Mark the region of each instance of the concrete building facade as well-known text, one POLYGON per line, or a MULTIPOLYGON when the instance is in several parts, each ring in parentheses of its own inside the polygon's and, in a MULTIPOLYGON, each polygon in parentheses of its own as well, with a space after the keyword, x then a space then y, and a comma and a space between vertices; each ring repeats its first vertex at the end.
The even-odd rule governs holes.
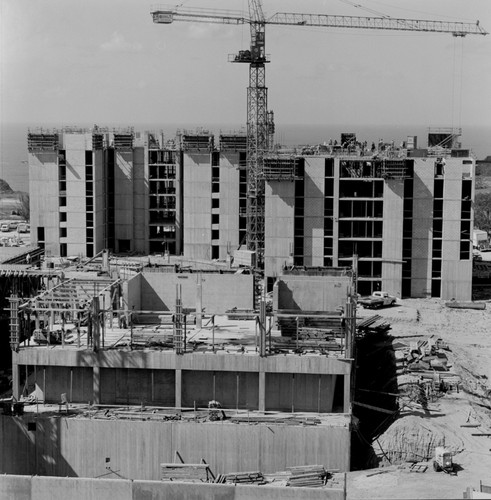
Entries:
MULTIPOLYGON (((475 163, 466 150, 454 149, 373 152, 333 148, 320 152, 280 154, 265 159, 266 194, 265 207, 265 275, 273 279, 286 266, 357 266, 359 293, 366 294, 383 289, 399 297, 440 297, 446 299, 470 300, 471 296, 474 175, 475 163)), ((129 131, 98 131, 66 131, 50 134, 29 134, 29 153, 33 242, 44 246, 49 254, 62 256, 79 255, 90 257, 107 247, 115 253, 170 254, 205 260, 233 258, 235 251, 246 241, 246 136, 236 134, 220 135, 217 142, 211 132, 179 132, 175 141, 165 143, 162 135, 129 131)))
POLYGON ((277 276, 289 262, 299 266, 353 266, 357 270, 359 294, 368 294, 376 290, 385 290, 399 297, 435 297, 469 300, 471 296, 473 201, 474 189, 474 160, 467 157, 382 159, 337 158, 322 156, 306 156, 296 159, 291 168, 297 169, 291 179, 269 178, 266 185, 266 217, 265 272, 267 276, 277 276))
POLYGON ((61 130, 28 132, 28 153, 30 177, 32 241, 45 248, 47 255, 91 257, 106 248, 118 253, 169 254, 201 259, 225 259, 245 236, 245 170, 239 166, 245 167, 245 135, 220 135, 219 143, 215 149, 213 136, 206 132, 180 134, 176 140, 165 143, 163 135, 148 132, 136 133, 131 129, 117 130, 97 129, 89 130, 65 128, 61 130))

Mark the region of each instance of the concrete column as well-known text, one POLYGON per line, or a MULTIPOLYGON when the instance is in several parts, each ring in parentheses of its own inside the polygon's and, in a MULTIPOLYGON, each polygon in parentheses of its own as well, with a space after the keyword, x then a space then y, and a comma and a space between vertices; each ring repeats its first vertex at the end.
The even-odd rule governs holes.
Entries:
POLYGON ((342 375, 344 378, 344 393, 343 412, 345 413, 349 413, 350 411, 350 407, 351 385, 351 378, 349 374, 342 375))
POLYGON ((197 283, 196 306, 196 328, 201 330, 202 326, 202 277, 200 273, 197 276, 197 283))
POLYGON ((96 404, 100 404, 101 400, 101 393, 100 374, 100 370, 101 370, 100 366, 96 365, 94 366, 93 367, 93 403, 96 404))
POLYGON ((19 400, 20 396, 20 384, 19 367, 17 363, 17 355, 14 351, 13 353, 12 360, 12 391, 13 397, 17 400, 19 400))
POLYGON ((261 412, 265 412, 266 387, 266 374, 264 371, 260 371, 259 374, 259 395, 258 410, 261 412))
POLYGON ((176 369, 175 374, 175 404, 176 408, 181 408, 182 404, 182 370, 180 369, 176 369))

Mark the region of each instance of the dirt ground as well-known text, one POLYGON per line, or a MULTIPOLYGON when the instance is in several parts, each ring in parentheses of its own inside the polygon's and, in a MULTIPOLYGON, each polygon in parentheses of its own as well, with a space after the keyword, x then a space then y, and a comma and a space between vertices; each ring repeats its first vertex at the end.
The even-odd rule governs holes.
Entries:
MULTIPOLYGON (((383 447, 398 446, 397 439, 406 443, 412 439, 434 439, 444 443, 453 453, 458 475, 451 475, 433 470, 432 461, 423 462, 429 465, 425 473, 410 472, 408 464, 390 465, 368 470, 348 473, 347 498, 414 498, 421 499, 444 498, 463 498, 463 492, 469 487, 479 490, 479 481, 491 485, 491 437, 471 435, 478 433, 491 433, 491 304, 487 302, 485 310, 453 309, 445 307, 445 301, 434 299, 411 299, 401 301, 396 307, 375 311, 391 323, 390 335, 402 341, 424 339, 436 334, 449 344, 447 354, 450 371, 461 376, 461 387, 459 391, 452 391, 429 403, 428 411, 413 406, 402 411, 399 417, 379 439, 383 447)), ((359 316, 370 316, 374 313, 359 309, 359 316)), ((379 446, 375 442, 374 449, 379 446)))

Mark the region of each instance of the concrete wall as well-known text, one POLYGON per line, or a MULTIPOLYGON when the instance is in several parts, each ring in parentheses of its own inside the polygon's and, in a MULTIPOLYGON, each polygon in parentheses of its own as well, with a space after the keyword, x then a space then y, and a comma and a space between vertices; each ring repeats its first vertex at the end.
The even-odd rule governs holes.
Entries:
POLYGON ((50 251, 52 255, 58 255, 59 249, 59 198, 58 179, 59 177, 57 152, 28 152, 29 176, 31 239, 32 244, 38 244, 37 233, 37 227, 44 227, 45 231, 46 251, 50 251))
POLYGON ((335 311, 338 307, 346 304, 347 293, 350 288, 350 278, 346 277, 314 276, 306 276, 284 275, 279 278, 274 288, 274 309, 292 309, 308 311, 335 311))
MULTIPOLYGON (((241 275, 229 274, 225 275, 215 274, 203 274, 201 278, 202 286, 202 306, 208 314, 222 314, 227 310, 235 307, 243 309, 250 309, 254 307, 254 284, 252 275, 241 275)), ((198 274, 179 274, 144 272, 142 276, 141 303, 145 305, 145 310, 175 311, 176 291, 176 285, 180 285, 182 290, 182 302, 184 308, 197 308, 197 286, 198 274)))
POLYGON ((262 358, 256 355, 217 353, 188 353, 182 356, 170 351, 151 350, 145 351, 120 351, 116 350, 93 352, 89 350, 59 349, 48 349, 41 347, 22 348, 17 352, 12 353, 14 365, 61 366, 86 367, 148 369, 164 370, 168 369, 214 371, 222 371, 286 373, 333 374, 350 375, 351 365, 349 361, 332 357, 300 355, 282 355, 270 356, 262 358))
POLYGON ((107 473, 106 458, 110 458, 110 467, 122 477, 130 479, 160 480, 160 463, 173 463, 177 450, 187 463, 198 463, 204 458, 214 473, 242 471, 260 471, 267 473, 283 470, 291 466, 314 464, 322 464, 328 469, 349 470, 350 456, 350 440, 349 417, 338 416, 331 427, 327 424, 307 426, 274 423, 249 425, 224 422, 205 422, 102 420, 86 418, 48 417, 32 414, 22 417, 0 416, 0 433, 2 440, 0 451, 0 471, 9 474, 36 474, 42 476, 85 477, 98 477, 107 473), (28 430, 27 422, 35 422, 35 430, 28 430))
MULTIPOLYGON (((137 274, 137 275, 124 282, 123 283, 123 295, 126 300, 129 311, 136 310, 142 310, 142 292, 141 294, 143 280, 141 274, 137 274)), ((145 302, 145 310, 152 310, 145 302)))
POLYGON ((69 498, 73 500, 134 500, 160 500, 166 498, 174 500, 259 500, 263 499, 274 500, 292 500, 300 497, 305 500, 344 500, 343 490, 335 489, 288 488, 202 484, 150 481, 119 479, 67 478, 8 475, 0 477, 0 498, 14 498, 18 500, 65 500, 69 498))
POLYGON ((172 370, 155 370, 122 368, 116 369, 111 369, 101 368, 100 373, 101 395, 100 399, 102 404, 133 404, 156 405, 170 407, 175 406, 175 372, 172 370))
MULTIPOLYGON (((219 258, 224 261, 227 256, 227 245, 229 245, 231 252, 240 245, 239 236, 239 172, 238 168, 239 160, 239 153, 234 153, 228 152, 220 154, 220 190, 219 227, 219 247, 219 258)), ((216 229, 214 224, 213 229, 216 229)))
MULTIPOLYGON (((114 179, 115 193, 114 207, 115 227, 115 239, 116 251, 120 251, 119 244, 119 240, 132 240, 134 235, 133 232, 134 225, 133 216, 134 207, 133 186, 134 169, 133 164, 133 151, 116 151, 115 152, 114 179)), ((130 242, 130 249, 134 250, 134 243, 130 242)))
POLYGON ((325 157, 305 157, 305 195, 304 230, 304 266, 324 266, 324 209, 325 157))
MULTIPOLYGON (((259 377, 258 373, 245 372, 201 371, 196 371, 182 370, 182 406, 191 408, 195 405, 201 407, 207 407, 209 401, 216 400, 220 402, 223 408, 234 409, 259 410, 259 377)), ((277 391, 276 387, 273 391, 277 391)))
POLYGON ((148 194, 148 161, 144 158, 147 154, 147 149, 142 147, 136 147, 133 152, 133 222, 133 250, 139 252, 148 253, 149 249, 148 236, 149 238, 149 219, 148 208, 149 203, 148 194))
POLYGON ((91 368, 83 367, 70 367, 60 366, 56 367, 50 366, 36 366, 33 379, 35 389, 33 394, 41 401, 61 402, 61 394, 66 394, 68 402, 85 403, 94 400, 93 393, 93 372, 91 368))
MULTIPOLYGON (((66 156, 66 208, 59 208, 67 213, 67 238, 59 238, 59 242, 67 244, 68 255, 86 255, 86 215, 87 211, 86 202, 86 158, 85 156, 86 150, 92 150, 92 143, 88 144, 89 136, 91 141, 91 134, 70 134, 66 133, 63 139, 66 156)), ((56 255, 59 255, 59 249, 56 255)))
POLYGON ((384 183, 383 227, 382 256, 383 260, 382 265, 382 289, 397 297, 401 298, 402 292, 402 275, 403 217, 404 181, 400 180, 386 180, 384 183))
POLYGON ((280 275, 283 267, 287 263, 290 253, 293 252, 294 232, 294 205, 295 201, 294 190, 294 182, 274 181, 266 182, 265 189, 265 275, 270 277, 280 275))
POLYGON ((331 375, 287 374, 280 373, 266 374, 266 410, 281 411, 316 412, 322 412, 329 413, 333 412, 334 393, 337 375, 331 375))
MULTIPOLYGON (((460 260, 460 230, 463 174, 473 176, 474 165, 463 165, 463 159, 458 158, 447 158, 444 172, 443 237, 442 249, 441 298, 446 299, 471 300, 472 259, 460 260)), ((422 297, 429 296, 431 292, 432 260, 433 216, 434 164, 435 160, 431 158, 415 159, 415 167, 413 213, 412 279, 412 286, 411 293, 413 297, 422 297)))
MULTIPOLYGON (((183 201, 184 215, 183 225, 184 233, 184 255, 189 258, 206 259, 211 259, 211 215, 212 211, 211 174, 211 153, 183 153, 183 185, 184 197, 183 201)), ((218 209, 214 210, 219 213, 218 209)))
MULTIPOLYGON (((472 251, 469 259, 464 260, 460 259, 462 201, 462 187, 463 173, 467 173, 471 179, 473 175, 474 165, 463 165, 462 159, 450 159, 446 161, 445 169, 443 219, 443 237, 444 243, 442 247, 442 276, 441 299, 471 300, 472 292, 472 251)), ((471 223, 470 234, 472 239, 472 227, 471 223)))
POLYGON ((37 398, 42 401, 57 403, 61 401, 61 394, 66 394, 69 402, 83 403, 92 402, 108 404, 140 404, 191 408, 195 406, 206 407, 209 401, 214 399, 220 401, 225 408, 253 410, 278 410, 329 413, 349 413, 349 385, 351 365, 350 361, 318 356, 274 356, 262 358, 256 355, 212 354, 187 354, 181 357, 170 351, 136 351, 132 352, 120 351, 99 352, 66 350, 48 350, 39 348, 21 350, 13 355, 13 394, 18 398, 20 394, 19 375, 28 366, 33 368, 32 382, 37 398))
POLYGON ((94 255, 95 255, 107 247, 107 243, 106 239, 107 235, 106 230, 106 200, 107 186, 105 160, 105 152, 102 150, 95 150, 93 153, 93 171, 94 211, 94 255))

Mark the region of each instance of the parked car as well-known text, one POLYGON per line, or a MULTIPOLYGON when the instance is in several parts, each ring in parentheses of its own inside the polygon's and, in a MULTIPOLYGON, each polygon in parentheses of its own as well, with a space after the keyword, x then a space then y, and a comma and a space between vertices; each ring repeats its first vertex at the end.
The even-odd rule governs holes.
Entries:
POLYGON ((28 232, 27 225, 26 223, 19 223, 17 227, 17 231, 20 233, 26 233, 28 232))
POLYGON ((3 223, 2 225, 1 223, 0 230, 2 232, 9 232, 10 230, 9 224, 7 223, 3 223))
POLYGON ((386 306, 393 306, 396 302, 396 297, 391 296, 387 292, 379 291, 375 291, 371 296, 367 297, 362 297, 357 302, 365 308, 378 308, 386 306))
POLYGON ((16 230, 18 226, 18 221, 11 221, 9 224, 9 229, 12 230, 16 230))

